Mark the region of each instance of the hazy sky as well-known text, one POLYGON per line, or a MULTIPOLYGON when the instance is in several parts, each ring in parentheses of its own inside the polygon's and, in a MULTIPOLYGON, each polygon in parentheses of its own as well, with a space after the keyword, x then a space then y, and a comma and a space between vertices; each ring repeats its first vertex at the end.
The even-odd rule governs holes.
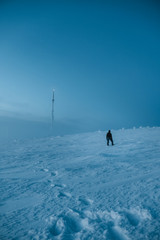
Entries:
POLYGON ((46 1, 28 1, 6 1, 0 1, 0 115, 14 116, 29 119, 49 120, 51 115, 51 107, 52 89, 55 88, 55 120, 82 123, 89 126, 93 124, 100 129, 106 126, 117 127, 160 125, 160 6, 157 1, 126 1, 46 1))

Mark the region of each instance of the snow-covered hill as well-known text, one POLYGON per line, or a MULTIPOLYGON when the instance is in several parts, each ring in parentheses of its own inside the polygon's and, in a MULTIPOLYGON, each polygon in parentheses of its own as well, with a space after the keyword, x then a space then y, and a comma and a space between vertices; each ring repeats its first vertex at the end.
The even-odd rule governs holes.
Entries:
POLYGON ((13 141, 9 146, 5 145, 1 145, 0 162, 1 166, 0 173, 0 178, 1 182, 0 187, 0 240, 23 239, 56 239, 69 240, 74 239, 99 240, 108 239, 125 240, 129 239, 143 240, 145 239, 156 240, 160 239, 160 128, 140 128, 138 129, 120 130, 112 131, 115 145, 107 147, 105 139, 105 132, 98 132, 40 139, 29 141, 13 141))

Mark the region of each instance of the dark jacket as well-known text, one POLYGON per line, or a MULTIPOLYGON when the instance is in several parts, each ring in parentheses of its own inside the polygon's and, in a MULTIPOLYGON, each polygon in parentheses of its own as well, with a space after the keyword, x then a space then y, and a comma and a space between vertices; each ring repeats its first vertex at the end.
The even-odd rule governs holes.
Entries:
POLYGON ((110 131, 109 130, 106 136, 106 139, 108 139, 112 140, 112 135, 110 131))

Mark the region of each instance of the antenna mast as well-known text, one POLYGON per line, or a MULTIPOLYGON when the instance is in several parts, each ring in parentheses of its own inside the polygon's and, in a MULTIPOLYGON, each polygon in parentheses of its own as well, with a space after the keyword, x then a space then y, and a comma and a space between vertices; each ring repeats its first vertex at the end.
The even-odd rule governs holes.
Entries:
POLYGON ((54 94, 55 90, 53 89, 52 103, 52 127, 53 129, 54 117, 54 94))

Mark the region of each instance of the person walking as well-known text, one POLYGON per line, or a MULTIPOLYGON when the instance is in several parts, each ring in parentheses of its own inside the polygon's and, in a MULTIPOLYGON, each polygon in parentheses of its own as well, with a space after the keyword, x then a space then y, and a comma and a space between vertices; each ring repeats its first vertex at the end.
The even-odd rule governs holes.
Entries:
POLYGON ((111 141, 112 145, 114 145, 111 131, 109 130, 106 135, 107 144, 109 147, 109 141, 111 141))

